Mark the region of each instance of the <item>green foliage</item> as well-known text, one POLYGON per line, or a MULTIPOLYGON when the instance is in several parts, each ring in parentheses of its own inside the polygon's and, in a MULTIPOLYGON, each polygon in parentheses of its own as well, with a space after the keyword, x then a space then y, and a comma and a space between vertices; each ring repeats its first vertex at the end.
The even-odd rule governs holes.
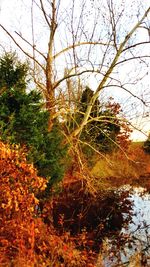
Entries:
POLYGON ((27 63, 26 62, 24 63, 20 62, 20 61, 17 56, 16 53, 10 53, 6 52, 0 59, 0 90, 1 94, 4 90, 8 90, 11 88, 13 88, 20 91, 25 89, 27 84, 27 76, 29 68, 27 63))
POLYGON ((3 140, 9 140, 10 143, 17 143, 24 144, 28 143, 28 144, 32 143, 34 138, 37 137, 36 131, 38 126, 40 125, 40 121, 38 120, 42 120, 41 116, 45 114, 43 113, 40 114, 41 107, 41 103, 39 106, 40 97, 41 98, 39 94, 35 91, 31 91, 30 93, 21 92, 17 91, 12 88, 10 89, 5 91, 0 97, 0 113, 1 121, 0 128, 1 136, 3 140))
POLYGON ((146 141, 144 142, 143 147, 143 148, 146 153, 150 154, 150 133, 146 141))
MULTIPOLYGON (((29 160, 34 162, 36 167, 38 170, 40 175, 44 177, 50 178, 48 182, 48 188, 60 181, 63 177, 64 171, 64 159, 66 155, 67 147, 68 146, 63 145, 63 137, 61 133, 59 124, 55 124, 50 132, 47 131, 47 128, 41 132, 41 136, 40 134, 39 137, 31 147, 30 152, 28 158, 29 160)), ((49 123, 47 119, 46 124, 49 123)))
MULTIPOLYGON (((38 174, 44 177, 48 178, 50 186, 55 183, 62 179, 64 170, 62 161, 65 155, 66 151, 66 147, 62 145, 63 138, 61 133, 59 124, 56 122, 50 133, 48 130, 48 125, 49 115, 48 111, 44 109, 42 101, 42 97, 40 93, 35 90, 33 90, 28 93, 24 90, 19 90, 18 86, 19 82, 14 75, 14 81, 12 77, 11 83, 13 87, 6 88, 0 95, 0 135, 2 140, 9 143, 14 144, 19 144, 25 147, 27 151, 27 157, 29 162, 33 162, 35 167, 38 169, 38 174)), ((19 65, 22 71, 22 65, 18 63, 16 68, 15 67, 15 60, 14 65, 14 70, 18 68, 18 73, 23 73, 19 71, 19 65)), ((21 75, 21 83, 22 85, 26 83, 26 76, 24 76, 24 81, 21 75)), ((10 70, 7 71, 11 73, 12 65, 12 60, 10 66, 10 70)), ((7 58, 6 59, 6 63, 8 63, 7 58)), ((7 67, 9 68, 9 64, 7 67)))

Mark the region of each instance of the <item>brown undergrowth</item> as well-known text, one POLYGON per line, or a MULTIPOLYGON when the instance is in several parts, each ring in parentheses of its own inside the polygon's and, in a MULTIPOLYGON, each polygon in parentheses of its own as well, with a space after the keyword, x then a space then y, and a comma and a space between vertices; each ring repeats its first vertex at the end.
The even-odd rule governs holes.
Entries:
POLYGON ((127 223, 131 219, 130 212, 131 203, 125 198, 128 196, 128 192, 123 191, 118 193, 113 190, 99 190, 94 194, 88 190, 88 185, 86 180, 81 180, 75 179, 71 182, 65 182, 62 193, 55 197, 53 204, 53 223, 56 230, 60 235, 66 232, 69 232, 71 237, 74 239, 76 245, 79 250, 86 250, 88 253, 93 252, 97 254, 100 251, 103 238, 112 234, 112 231, 120 231, 123 225, 127 223), (122 213, 129 215, 125 218, 123 218, 122 213))
MULTIPOLYGON (((88 251, 85 247, 81 247, 83 237, 79 240, 80 246, 76 244, 76 240, 71 236, 70 232, 65 230, 60 233, 55 226, 53 221, 54 217, 54 213, 55 199, 50 198, 46 200, 37 198, 37 195, 45 189, 46 185, 46 181, 37 175, 37 171, 31 165, 26 162, 25 154, 14 147, 10 147, 0 142, 0 177, 1 181, 0 194, 0 266, 3 267, 47 267, 90 267, 95 266, 95 251, 88 251), (40 209, 42 203, 43 207, 40 209)), ((61 224, 60 217, 57 225, 61 224)))
MULTIPOLYGON (((119 185, 118 181, 122 179, 123 175, 118 170, 118 176, 114 177, 109 180, 109 176, 105 177, 100 176, 95 178, 88 169, 85 161, 83 173, 78 167, 68 171, 62 184, 61 190, 59 194, 55 194, 49 198, 38 199, 37 195, 44 190, 46 183, 44 179, 38 176, 36 171, 32 165, 27 164, 24 153, 15 148, 0 143, 0 175, 1 179, 0 210, 0 266, 5 267, 17 267, 21 266, 28 267, 96 267, 98 255, 101 248, 101 244, 104 237, 112 235, 113 231, 118 231, 131 219, 130 212, 131 204, 127 199, 128 192, 121 192, 115 193, 111 183, 119 185), (123 219, 122 213, 129 214, 123 219)), ((122 168, 122 173, 129 179, 131 172, 125 175, 125 167, 127 170, 130 164, 134 170, 139 176, 135 175, 135 180, 143 175, 147 175, 149 171, 148 167, 149 157, 144 154, 139 147, 136 153, 132 149, 129 151, 131 163, 125 160, 121 153, 111 155, 110 160, 117 163, 113 170, 117 175, 117 166, 122 168), (141 172, 141 165, 143 167, 141 172), (138 166, 133 164, 139 164, 138 166)), ((104 171, 104 165, 100 164, 99 172, 104 171)), ((100 260, 99 266, 103 266, 102 257, 100 260)), ((106 167, 107 175, 108 171, 106 167)))

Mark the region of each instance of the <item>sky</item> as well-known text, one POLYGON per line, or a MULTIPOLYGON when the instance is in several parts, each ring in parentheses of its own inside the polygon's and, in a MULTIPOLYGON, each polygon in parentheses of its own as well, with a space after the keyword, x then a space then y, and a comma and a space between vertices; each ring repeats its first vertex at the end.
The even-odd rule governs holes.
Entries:
MULTIPOLYGON (((32 35, 31 34, 30 22, 31 14, 26 6, 23 3, 27 4, 31 2, 30 0, 23 1, 21 0, 0 0, 0 22, 8 29, 13 31, 15 28, 22 32, 22 30, 26 36, 32 35), (28 15, 24 16, 22 14, 20 11, 23 6, 24 10, 28 15)), ((137 101, 135 108, 133 105, 133 110, 135 111, 135 115, 133 116, 132 123, 141 131, 134 130, 131 136, 135 141, 139 140, 143 140, 147 138, 146 135, 148 135, 150 128, 150 116, 149 118, 150 111, 150 107, 147 107, 144 116, 136 116, 138 109, 141 109, 141 104, 137 101), (143 130, 144 134, 141 133, 143 130)), ((118 95, 117 97, 121 99, 120 101, 124 102, 124 107, 127 115, 128 109, 130 102, 130 97, 127 93, 122 91, 119 95, 115 88, 109 90, 109 94, 116 96, 116 91, 118 95), (124 99, 128 99, 128 101, 125 102, 124 99)), ((127 69, 123 68, 118 74, 122 80, 130 77, 130 73, 132 70, 132 64, 130 64, 127 69)), ((12 44, 5 34, 0 30, 0 34, 1 44, 5 48, 12 46, 12 44)), ((141 84, 142 89, 141 94, 145 91, 148 97, 150 97, 150 89, 148 89, 147 84, 149 83, 150 75, 149 71, 148 74, 145 78, 145 85, 141 84)), ((92 77, 88 80, 89 84, 94 87, 92 89, 97 87, 97 80, 92 77)), ((42 35, 41 38, 43 38, 41 43, 43 49, 46 42, 44 42, 46 36, 42 35)), ((150 46, 147 51, 150 55, 150 46)), ((40 21, 38 21, 38 25, 40 25, 40 21)), ((40 28, 36 29, 40 32, 40 28)), ((126 0, 127 3, 131 1, 126 0)), ((140 72, 138 76, 142 75, 140 72)), ((61 63, 59 62, 59 63, 61 67, 61 63)), ((138 68, 136 71, 138 72, 138 68)), ((140 80, 139 83, 140 86, 140 80)))

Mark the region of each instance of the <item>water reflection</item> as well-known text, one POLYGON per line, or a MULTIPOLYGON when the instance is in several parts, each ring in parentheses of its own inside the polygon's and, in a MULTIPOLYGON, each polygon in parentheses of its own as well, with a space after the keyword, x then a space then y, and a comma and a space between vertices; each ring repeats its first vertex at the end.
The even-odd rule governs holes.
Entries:
MULTIPOLYGON (((121 230, 121 231, 113 233, 113 235, 106 238, 103 243, 104 267, 118 266, 129 266, 129 262, 131 259, 132 255, 136 255, 140 255, 140 260, 144 266, 150 266, 150 257, 149 259, 150 251, 150 194, 146 192, 145 188, 138 187, 140 188, 134 188, 128 186, 120 188, 120 192, 125 191, 130 192, 126 200, 132 203, 132 213, 130 210, 130 215, 132 214, 132 218, 128 222, 121 230)), ((127 216, 127 213, 123 213, 123 217, 127 216)), ((134 266, 138 266, 136 262, 134 266)))
MULTIPOLYGON (((88 254, 92 250, 96 255, 101 251, 100 258, 104 258, 104 266, 107 267, 131 266, 129 264, 132 255, 136 256, 136 260, 140 256, 143 262, 142 266, 150 266, 148 255, 150 255, 149 247, 150 239, 150 196, 143 187, 135 188, 129 186, 125 186, 115 191, 111 189, 106 191, 102 190, 95 195, 94 195, 87 191, 85 186, 77 182, 64 190, 55 200, 53 204, 53 220, 54 226, 58 234, 61 234, 65 232, 69 232, 71 237, 76 243, 76 248, 80 250, 86 250, 88 254)), ((97 267, 102 267, 101 263, 97 262, 97 267)), ((132 265, 136 267, 140 266, 136 264, 132 265)))

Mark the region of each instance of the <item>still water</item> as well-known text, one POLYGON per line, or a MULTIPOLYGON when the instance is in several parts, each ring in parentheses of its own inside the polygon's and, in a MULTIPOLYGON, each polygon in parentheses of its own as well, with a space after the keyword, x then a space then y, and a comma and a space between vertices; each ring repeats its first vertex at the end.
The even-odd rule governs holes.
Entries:
MULTIPOLYGON (((130 261, 132 257, 140 254, 140 257, 142 257, 143 266, 150 266, 150 193, 145 189, 141 187, 135 187, 133 188, 129 186, 119 188, 120 191, 128 191, 129 193, 126 200, 130 202, 130 214, 128 222, 118 231, 114 231, 111 236, 105 238, 103 242, 103 261, 105 267, 120 266, 130 266, 130 261)), ((129 214, 125 213, 124 212, 123 217, 128 217, 129 214)), ((137 266, 136 262, 133 266, 137 266)))

